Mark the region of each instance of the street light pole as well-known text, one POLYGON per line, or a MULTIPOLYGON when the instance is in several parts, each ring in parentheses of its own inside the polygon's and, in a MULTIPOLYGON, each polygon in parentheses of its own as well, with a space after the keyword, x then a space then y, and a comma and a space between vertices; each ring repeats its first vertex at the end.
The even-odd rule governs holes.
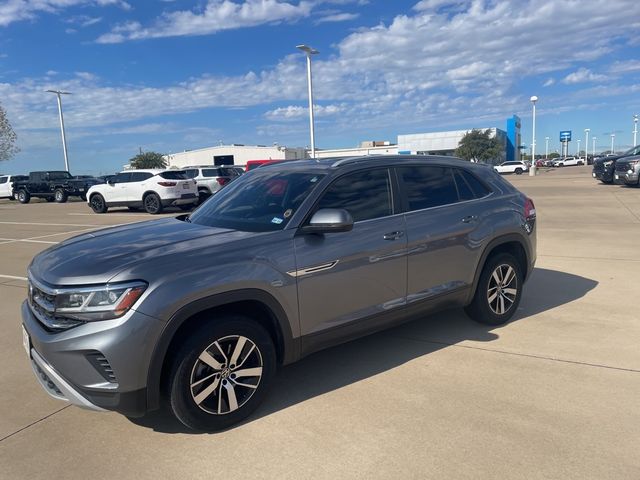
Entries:
POLYGON ((634 118, 634 122, 633 141, 633 146, 634 148, 637 144, 637 133, 638 121, 639 117, 636 113, 633 118, 634 118))
POLYGON ((65 131, 62 107, 61 95, 67 95, 71 94, 70 92, 55 90, 48 90, 45 92, 55 93, 57 96, 57 101, 59 113, 59 117, 63 147, 65 166, 65 170, 69 172, 68 155, 67 148, 65 131))
POLYGON ((580 155, 580 145, 581 141, 579 138, 577 141, 577 151, 576 155, 579 159, 580 155))
POLYGON ((530 100, 533 106, 532 115, 532 160, 529 175, 534 177, 536 174, 535 150, 536 142, 536 102, 538 101, 538 97, 534 95, 535 96, 531 96, 530 100))
POLYGON ((615 153, 614 152, 614 144, 615 134, 612 133, 611 136, 611 154, 615 153))
POLYGON ((311 158, 315 158, 315 146, 314 123, 313 103, 312 82, 311 56, 320 53, 317 50, 308 46, 303 44, 295 47, 306 53, 307 67, 308 90, 309 112, 310 131, 311 149, 311 158))
POLYGON ((545 137, 545 159, 549 159, 548 158, 549 143, 550 137, 547 137, 549 136, 545 137))
POLYGON ((592 157, 595 158, 596 143, 597 137, 593 137, 592 141, 593 145, 592 150, 592 157))
POLYGON ((590 130, 591 129, 587 128, 585 130, 586 139, 585 137, 585 164, 588 165, 588 152, 589 134, 590 130))

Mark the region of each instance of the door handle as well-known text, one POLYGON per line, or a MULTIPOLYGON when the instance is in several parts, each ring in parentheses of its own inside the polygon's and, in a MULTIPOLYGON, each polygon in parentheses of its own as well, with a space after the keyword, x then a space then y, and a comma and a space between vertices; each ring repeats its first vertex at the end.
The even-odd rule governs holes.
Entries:
POLYGON ((475 222, 478 218, 478 216, 474 215, 471 215, 464 217, 462 220, 463 223, 468 223, 475 222))
POLYGON ((393 231, 395 232, 391 232, 384 234, 383 238, 386 240, 395 240, 400 238, 404 236, 404 232, 402 231, 393 231))

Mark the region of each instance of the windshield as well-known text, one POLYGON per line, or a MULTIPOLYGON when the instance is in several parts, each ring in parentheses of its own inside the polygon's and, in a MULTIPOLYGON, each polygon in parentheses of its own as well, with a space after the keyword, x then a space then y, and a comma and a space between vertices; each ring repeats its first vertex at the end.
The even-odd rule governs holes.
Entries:
POLYGON ((640 155, 640 145, 637 146, 632 148, 626 152, 625 151, 624 156, 627 156, 640 155))
POLYGON ((288 172, 264 170, 248 175, 244 175, 223 189, 204 204, 189 217, 192 223, 214 227, 228 228, 236 230, 256 232, 274 231, 283 229, 304 200, 323 177, 323 173, 305 172, 288 172))
POLYGON ((56 179, 69 179, 73 177, 68 172, 64 171, 51 171, 53 172, 49 172, 49 179, 53 180, 56 179))

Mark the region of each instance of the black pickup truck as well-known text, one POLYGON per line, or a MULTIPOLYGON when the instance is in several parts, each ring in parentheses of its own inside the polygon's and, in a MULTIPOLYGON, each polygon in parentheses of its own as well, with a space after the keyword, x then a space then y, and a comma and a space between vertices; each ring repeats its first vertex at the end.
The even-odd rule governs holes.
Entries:
POLYGON ((15 182, 13 186, 14 195, 20 203, 28 203, 32 197, 39 198, 43 198, 50 202, 54 200, 59 203, 63 203, 67 201, 68 197, 75 196, 85 199, 86 192, 91 186, 102 182, 98 179, 94 178, 81 178, 73 177, 68 171, 40 171, 38 172, 30 172, 28 180, 15 182))

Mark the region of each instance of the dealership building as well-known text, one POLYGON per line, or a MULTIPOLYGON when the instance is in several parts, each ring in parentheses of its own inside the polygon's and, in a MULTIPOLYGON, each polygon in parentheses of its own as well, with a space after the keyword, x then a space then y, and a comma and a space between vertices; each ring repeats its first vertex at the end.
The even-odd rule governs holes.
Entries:
MULTIPOLYGON (((439 132, 403 134, 397 136, 397 144, 387 141, 364 141, 358 147, 334 149, 316 149, 316 158, 345 157, 368 155, 388 155, 405 154, 454 156, 461 139, 472 129, 439 132)), ((164 155, 170 168, 181 168, 198 165, 245 165, 248 160, 291 160, 309 158, 309 152, 306 148, 281 146, 276 143, 272 146, 259 145, 253 146, 238 144, 222 145, 164 155)), ((520 129, 521 125, 520 118, 514 115, 506 121, 506 131, 495 126, 478 130, 489 130, 492 137, 497 138, 503 148, 501 156, 493 160, 496 162, 520 160, 520 151, 518 147, 521 143, 520 129)))

